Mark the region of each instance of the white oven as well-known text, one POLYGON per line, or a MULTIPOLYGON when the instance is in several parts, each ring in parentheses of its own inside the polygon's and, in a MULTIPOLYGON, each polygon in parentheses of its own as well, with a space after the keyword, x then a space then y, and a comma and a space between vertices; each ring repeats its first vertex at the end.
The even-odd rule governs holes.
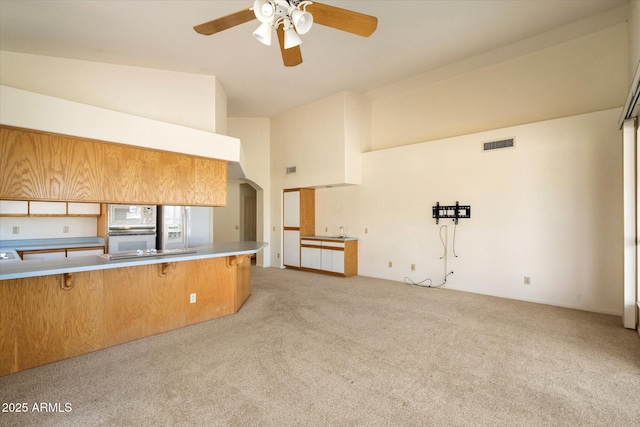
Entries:
POLYGON ((148 205, 132 205, 110 204, 108 210, 108 253, 111 254, 133 252, 140 250, 144 251, 156 249, 156 206, 148 205))
POLYGON ((156 233, 151 234, 130 234, 108 235, 108 254, 135 252, 139 250, 146 251, 156 249, 156 233))

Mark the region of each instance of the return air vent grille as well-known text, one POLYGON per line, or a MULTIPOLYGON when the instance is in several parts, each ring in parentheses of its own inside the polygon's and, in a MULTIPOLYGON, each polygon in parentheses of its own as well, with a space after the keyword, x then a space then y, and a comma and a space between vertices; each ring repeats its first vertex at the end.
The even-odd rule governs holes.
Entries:
POLYGON ((287 167, 286 170, 286 174, 296 173, 296 166, 291 166, 293 167, 287 167))
POLYGON ((494 150, 509 148, 515 148, 515 138, 509 138, 505 139, 487 142, 482 142, 482 151, 484 152, 494 150))

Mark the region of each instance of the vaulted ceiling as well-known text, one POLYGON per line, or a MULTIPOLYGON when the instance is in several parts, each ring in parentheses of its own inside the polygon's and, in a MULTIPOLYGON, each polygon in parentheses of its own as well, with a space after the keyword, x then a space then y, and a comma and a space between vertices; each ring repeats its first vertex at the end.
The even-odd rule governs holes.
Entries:
POLYGON ((624 8, 629 0, 521 0, 327 1, 323 3, 378 17, 378 29, 370 38, 364 38, 316 24, 302 37, 303 64, 284 68, 277 43, 265 47, 251 36, 260 22, 254 20, 211 36, 197 35, 192 26, 253 6, 253 0, 216 1, 162 0, 118 1, 98 0, 35 0, 0 0, 0 50, 212 75, 218 78, 228 97, 229 117, 271 117, 281 112, 344 90, 368 92, 409 79, 417 75, 512 45, 579 21, 587 22, 595 16, 624 8))

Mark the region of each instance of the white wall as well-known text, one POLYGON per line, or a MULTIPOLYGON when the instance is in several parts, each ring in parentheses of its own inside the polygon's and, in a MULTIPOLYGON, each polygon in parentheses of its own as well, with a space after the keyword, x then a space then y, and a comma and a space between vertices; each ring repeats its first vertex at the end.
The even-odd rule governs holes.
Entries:
POLYGON ((142 117, 205 131, 224 134, 226 127, 226 97, 215 76, 211 76, 144 68, 2 51, 0 55, 0 84, 45 95, 142 117), (216 124, 217 118, 222 123, 216 124))
POLYGON ((632 82, 636 68, 640 65, 640 0, 631 0, 630 5, 630 9, 628 25, 629 54, 628 85, 632 82))
POLYGON ((380 149, 551 119, 618 107, 624 103, 628 89, 628 44, 627 23, 620 24, 518 57, 452 77, 414 86, 388 95, 383 89, 372 92, 372 150, 380 149))
MULTIPOLYGON (((430 277, 436 285, 442 281, 444 274, 440 228, 430 216, 433 204, 471 204, 471 219, 462 219, 456 231, 456 259, 450 251, 449 268, 455 272, 448 278, 448 288, 615 314, 622 311, 622 211, 621 140, 616 125, 621 109, 610 110, 366 153, 363 158, 363 185, 316 190, 316 232, 321 235, 328 226, 330 235, 342 224, 349 235, 359 237, 359 275, 402 281, 406 275, 417 281, 430 277), (516 148, 482 154, 480 142, 515 136, 516 148), (522 285, 524 276, 531 276, 531 286, 522 285), (416 273, 410 271, 410 264, 416 264, 416 273)), ((447 225, 450 246, 453 238, 453 222, 443 219, 440 225, 447 225)))
MULTIPOLYGON (((245 176, 242 180, 229 180, 228 193, 229 201, 226 208, 219 208, 215 209, 216 221, 216 229, 220 229, 225 239, 240 240, 240 233, 234 226, 240 224, 240 193, 239 184, 248 183, 256 190, 257 204, 257 224, 256 228, 257 240, 267 242, 271 242, 271 205, 269 196, 271 192, 271 166, 270 131, 271 127, 269 118, 228 118, 228 134, 240 139, 245 152, 244 170, 245 176)), ((257 254, 257 265, 267 267, 271 265, 271 261, 268 249, 257 254)), ((218 235, 215 240, 222 239, 218 235)))
POLYGON ((284 188, 311 187, 321 185, 334 185, 357 184, 361 183, 361 154, 364 146, 369 145, 370 135, 370 117, 369 102, 363 94, 349 91, 335 94, 298 108, 292 109, 271 119, 271 135, 272 147, 276 150, 272 156, 273 168, 284 188), (297 167, 297 173, 286 174, 286 169, 293 166, 297 167))
POLYGON ((97 235, 97 217, 0 217, 0 240, 17 240, 32 239, 94 237, 97 235), (20 226, 20 234, 12 234, 13 226, 20 226), (69 233, 63 233, 63 226, 69 226, 69 233))
POLYGON ((239 180, 235 179, 233 180, 228 180, 227 191, 227 205, 224 207, 214 207, 214 241, 219 242, 240 241, 240 197, 239 186, 242 182, 239 180))
POLYGON ((213 133, 84 104, 37 93, 0 85, 0 124, 42 131, 151 148, 236 162, 240 160, 241 148, 239 139, 213 133))

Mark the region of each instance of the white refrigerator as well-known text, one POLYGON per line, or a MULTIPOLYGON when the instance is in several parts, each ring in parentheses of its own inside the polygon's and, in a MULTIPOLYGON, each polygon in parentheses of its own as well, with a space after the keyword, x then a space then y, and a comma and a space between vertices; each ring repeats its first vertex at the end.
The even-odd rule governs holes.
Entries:
POLYGON ((211 245, 213 241, 213 208, 209 207, 181 206, 158 206, 158 225, 157 229, 158 239, 157 250, 185 249, 211 245))

